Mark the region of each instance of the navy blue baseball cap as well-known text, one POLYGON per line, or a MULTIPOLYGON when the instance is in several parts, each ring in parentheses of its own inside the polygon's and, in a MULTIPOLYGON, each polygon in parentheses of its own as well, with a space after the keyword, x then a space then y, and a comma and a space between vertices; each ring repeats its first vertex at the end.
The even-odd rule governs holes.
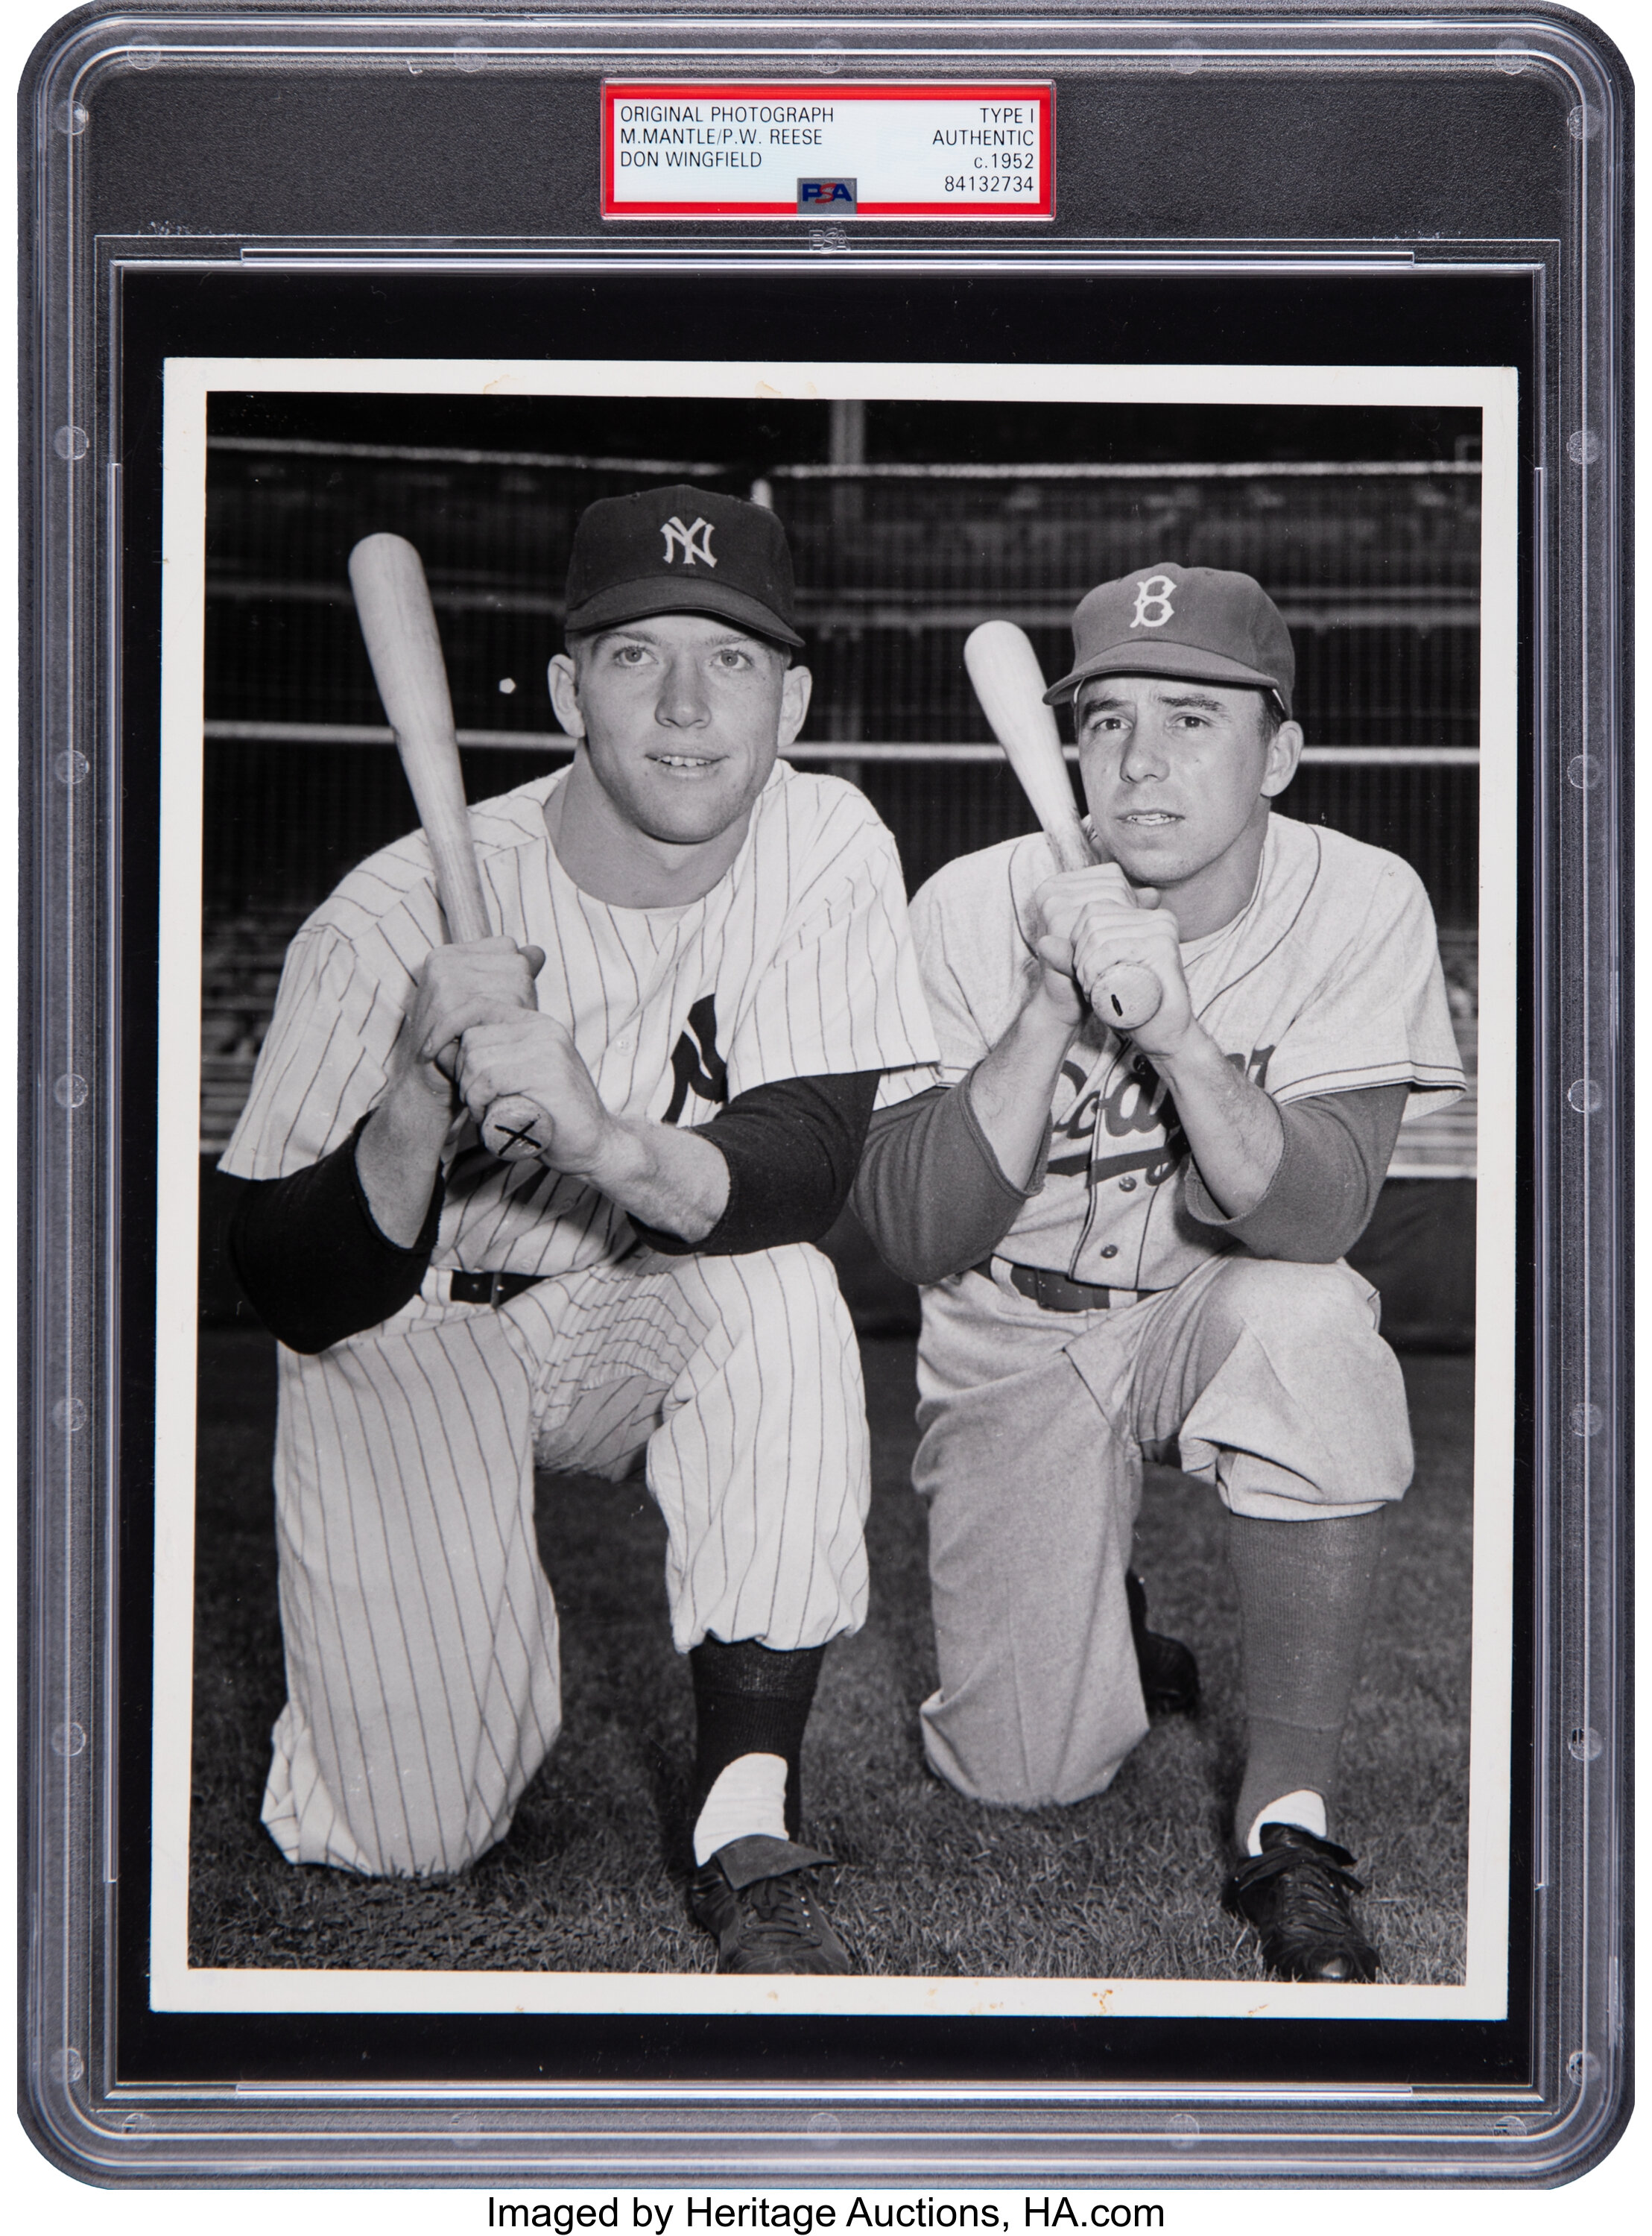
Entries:
POLYGON ((794 578, 784 529, 773 511, 726 494, 679 483, 593 503, 577 523, 569 566, 566 627, 570 633, 589 632, 661 614, 691 612, 727 618, 767 640, 795 648, 803 643, 794 626, 794 578))
POLYGON ((1105 674, 1137 674, 1259 687, 1274 693, 1286 718, 1290 716, 1296 665, 1288 630, 1273 602, 1254 578, 1240 572, 1162 562, 1098 587, 1086 595, 1073 615, 1074 668, 1043 695, 1052 705, 1072 697, 1085 681, 1105 674))

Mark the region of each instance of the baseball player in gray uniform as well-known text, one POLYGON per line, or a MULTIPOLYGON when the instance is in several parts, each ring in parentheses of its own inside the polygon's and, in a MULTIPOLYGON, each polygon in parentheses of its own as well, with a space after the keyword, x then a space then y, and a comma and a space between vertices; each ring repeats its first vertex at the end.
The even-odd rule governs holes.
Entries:
POLYGON ((823 1856, 799 1844, 798 1748, 826 1643, 864 1619, 868 1442, 856 1340, 818 1239, 845 1200, 881 1074, 934 1058, 894 842, 858 791, 779 761, 808 707, 786 539, 772 512, 681 483, 592 505, 578 524, 569 573, 567 649, 550 663, 554 708, 578 745, 572 766, 475 808, 471 818, 494 937, 446 945, 427 845, 416 832, 355 869, 294 938, 250 1096, 222 1165, 248 1180, 232 1235, 243 1285, 281 1342, 275 1476, 288 1699, 276 1727, 264 1820, 288 1858, 384 1875, 453 1871, 496 1842, 560 1726, 556 1611, 534 1549, 534 1467, 624 1476, 640 1458, 668 1529, 666 1581, 674 1641, 691 1661, 698 1714, 691 1907, 731 1972, 836 1972, 849 1966, 810 1878, 823 1856), (526 1094, 552 1118, 552 1146, 538 1161, 501 1163, 481 1142, 479 1121, 509 1094, 526 1094))
POLYGON ((1370 1287, 1341 1260, 1372 1212, 1403 1115, 1450 1102, 1463 1089, 1427 898, 1403 861, 1335 832, 1269 814, 1299 761, 1291 640, 1274 604, 1248 575, 1164 563, 1094 589, 1076 610, 1074 667, 1046 696, 1072 701, 1097 867, 1059 874, 1043 836, 1019 838, 950 864, 914 899, 912 916, 942 1062, 935 1082, 888 1082, 856 1189, 860 1211, 891 1262, 923 1285, 917 1486, 928 1499, 940 1687, 921 1710, 929 1762, 965 1794, 1026 1807, 1103 1791, 1147 1727, 1125 1587, 1143 1456, 1174 1455, 1221 1498, 1241 1612, 1249 1737, 1226 1903, 1255 1926, 1268 1969, 1297 1979, 1370 1980, 1378 1961, 1351 1908, 1353 1856, 1328 1837, 1336 1762, 1388 1506, 1406 1491, 1413 1466, 1403 1384, 1370 1287), (1157 1015, 1130 1036, 1108 1029, 1087 996, 1119 962, 1149 965, 1164 989, 1157 1015))

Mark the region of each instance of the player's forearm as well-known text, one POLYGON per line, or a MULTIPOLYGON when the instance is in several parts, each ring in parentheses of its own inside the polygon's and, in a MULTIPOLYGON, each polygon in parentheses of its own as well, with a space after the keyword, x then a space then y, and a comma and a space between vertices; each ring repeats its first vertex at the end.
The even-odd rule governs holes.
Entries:
POLYGON ((1077 1023, 1065 1019, 1036 988, 1015 1020, 972 1074, 967 1089, 974 1115, 1004 1175, 1014 1187, 1030 1187, 1045 1149, 1051 1109, 1061 1066, 1077 1029, 1077 1023))
POLYGON ((1254 1084, 1196 1021, 1174 1054, 1155 1054, 1154 1065, 1169 1089, 1199 1174, 1210 1195, 1229 1218, 1239 1217, 1258 1204, 1266 1194, 1283 1153, 1284 1137, 1279 1110, 1270 1096, 1254 1084))
POLYGON ((717 1225, 729 1200, 731 1171, 718 1148, 695 1132, 645 1120, 611 1116, 595 1155, 577 1174, 642 1224, 692 1242, 702 1240, 717 1225))
POLYGON ((415 1076, 404 1075, 392 1082, 362 1133, 356 1151, 356 1170, 375 1223, 386 1238, 403 1248, 410 1247, 420 1233, 431 1198, 453 1113, 451 1106, 435 1095, 415 1076))

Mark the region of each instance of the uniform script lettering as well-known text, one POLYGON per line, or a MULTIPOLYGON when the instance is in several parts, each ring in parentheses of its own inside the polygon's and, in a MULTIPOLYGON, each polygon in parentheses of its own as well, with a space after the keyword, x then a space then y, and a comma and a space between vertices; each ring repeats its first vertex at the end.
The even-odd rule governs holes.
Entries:
MULTIPOLYGON (((1113 1078, 1105 1093, 1098 1088, 1084 1092, 1089 1075, 1070 1060, 1062 1065, 1062 1075, 1078 1098, 1052 1128, 1052 1150, 1046 1169, 1050 1175, 1086 1174, 1091 1185, 1130 1172, 1139 1173, 1148 1187, 1157 1187, 1171 1176, 1187 1153, 1187 1142, 1172 1100, 1150 1064, 1140 1057, 1113 1078), (1163 1135, 1152 1147, 1105 1154, 1105 1143, 1120 1141, 1133 1134, 1163 1135), (1065 1141, 1079 1146, 1058 1153, 1055 1144, 1065 1141)), ((1229 1053, 1227 1061, 1264 1090, 1273 1043, 1245 1054, 1229 1053)))

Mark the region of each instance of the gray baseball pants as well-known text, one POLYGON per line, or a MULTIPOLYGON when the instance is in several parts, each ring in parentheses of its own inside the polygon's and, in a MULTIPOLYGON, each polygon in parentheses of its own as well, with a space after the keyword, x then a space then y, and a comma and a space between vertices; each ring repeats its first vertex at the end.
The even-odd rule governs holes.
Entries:
POLYGON ((1142 1491, 1142 1458, 1175 1455, 1236 1514, 1301 1522, 1362 1514, 1404 1496, 1413 1463, 1399 1362, 1379 1335, 1376 1292, 1348 1267, 1219 1257, 1174 1287, 1111 1309, 1051 1312, 1012 1287, 1001 1261, 925 1290, 919 1365, 921 1443, 913 1479, 929 1503, 930 1566, 941 1685, 921 1710, 926 1755, 936 1772, 965 1794, 1021 1807, 1074 1801, 1105 1789, 1147 1728, 1123 1584, 1142 1491))

